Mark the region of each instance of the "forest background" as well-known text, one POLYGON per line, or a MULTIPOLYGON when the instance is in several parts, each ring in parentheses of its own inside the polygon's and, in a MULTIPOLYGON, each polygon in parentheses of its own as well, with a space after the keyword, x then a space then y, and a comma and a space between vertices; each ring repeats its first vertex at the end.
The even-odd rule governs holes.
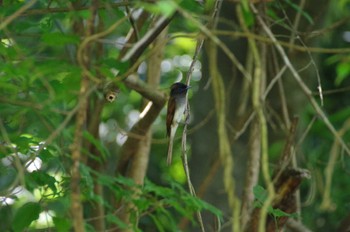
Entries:
POLYGON ((304 0, 222 0, 193 1, 169 0, 156 1, 40 0, 17 1, 0 0, 0 231, 271 231, 277 231, 284 228, 288 231, 349 231, 349 185, 350 87, 350 0, 304 0), (172 165, 166 166, 167 143, 165 122, 167 101, 171 85, 178 81, 189 84, 188 103, 184 123, 180 124, 174 146, 172 165))

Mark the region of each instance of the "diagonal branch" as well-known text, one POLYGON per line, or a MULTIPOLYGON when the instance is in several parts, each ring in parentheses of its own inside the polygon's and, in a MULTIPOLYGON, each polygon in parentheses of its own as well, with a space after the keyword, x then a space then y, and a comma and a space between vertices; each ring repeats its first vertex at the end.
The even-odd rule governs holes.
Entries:
POLYGON ((122 57, 121 61, 125 62, 126 61, 130 61, 135 62, 142 54, 146 49, 154 40, 172 20, 174 15, 170 17, 168 17, 164 16, 160 17, 158 21, 156 22, 154 27, 149 30, 130 50, 126 53, 124 57, 122 57))
MULTIPOLYGON (((162 103, 164 104, 152 104, 147 114, 136 123, 130 131, 130 133, 132 133, 136 134, 140 136, 145 136, 147 132, 151 126, 158 116, 163 107, 165 103, 165 98, 162 103)), ((128 137, 127 141, 124 144, 121 151, 122 156, 121 156, 119 161, 118 162, 117 173, 124 175, 126 174, 128 167, 128 163, 129 161, 135 153, 139 146, 139 144, 141 140, 140 138, 132 137, 128 137)))
POLYGON ((124 81, 125 85, 129 88, 134 90, 147 99, 151 101, 158 106, 163 105, 166 100, 166 95, 162 92, 158 91, 153 87, 141 80, 135 75, 129 75, 124 81))

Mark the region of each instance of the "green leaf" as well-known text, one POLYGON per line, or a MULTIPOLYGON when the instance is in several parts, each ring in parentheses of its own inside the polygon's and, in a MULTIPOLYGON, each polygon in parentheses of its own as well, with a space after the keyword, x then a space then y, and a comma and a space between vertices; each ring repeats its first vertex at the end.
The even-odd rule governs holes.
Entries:
POLYGON ((53 217, 53 222, 55 226, 55 229, 59 232, 63 232, 70 231, 71 225, 72 227, 71 222, 71 220, 67 218, 57 217, 53 217))
POLYGON ((81 164, 79 167, 80 172, 81 176, 81 183, 84 188, 83 187, 85 194, 86 197, 91 198, 94 193, 93 194, 94 182, 93 184, 93 179, 90 173, 91 169, 91 168, 85 165, 81 164))
POLYGON ((174 196, 174 191, 172 189, 156 185, 153 183, 147 180, 146 179, 145 185, 143 190, 146 192, 154 193, 157 196, 166 197, 164 198, 174 196))
POLYGON ((40 20, 39 25, 40 23, 40 28, 45 31, 47 31, 51 29, 53 24, 52 18, 50 17, 44 17, 44 18, 40 20))
POLYGON ((266 200, 267 196, 267 192, 262 186, 258 185, 255 185, 253 189, 253 193, 255 197, 258 201, 262 203, 263 202, 266 200))
POLYGON ((122 176, 118 176, 117 179, 116 179, 119 184, 124 185, 128 187, 137 187, 137 186, 133 179, 122 176))
POLYGON ((156 4, 152 3, 149 3, 141 2, 137 4, 140 7, 142 7, 148 11, 152 13, 159 14, 163 15, 167 17, 171 16, 175 12, 177 8, 177 4, 173 1, 169 0, 164 0, 162 1, 157 1, 157 3, 156 4))
POLYGON ((48 45, 53 46, 62 46, 68 44, 78 44, 80 40, 78 36, 76 35, 69 35, 56 32, 52 33, 47 33, 43 34, 42 38, 42 41, 48 45))
POLYGON ((107 222, 113 223, 113 224, 117 225, 119 229, 127 229, 128 227, 129 226, 116 216, 112 214, 108 214, 106 217, 107 222))
POLYGON ((287 213, 279 209, 272 209, 270 213, 275 217, 293 217, 293 218, 297 216, 297 214, 293 214, 287 213))
POLYGON ((335 80, 335 85, 338 86, 347 78, 350 76, 350 64, 345 62, 337 65, 336 72, 337 70, 337 76, 335 80))
POLYGON ((156 226, 157 230, 157 231, 161 232, 165 231, 161 223, 158 219, 159 218, 151 214, 150 216, 156 226))
POLYGON ((41 211, 41 205, 35 202, 28 202, 19 208, 15 214, 12 227, 14 231, 22 231, 30 225, 33 221, 38 219, 41 211))
POLYGON ((250 9, 248 5, 248 7, 244 7, 244 3, 242 8, 241 6, 244 21, 247 26, 248 27, 252 27, 255 23, 255 17, 253 13, 250 9))
POLYGON ((197 204, 199 207, 199 209, 205 209, 209 211, 214 214, 221 219, 222 219, 222 214, 221 210, 220 210, 214 206, 206 202, 201 200, 201 199, 193 197, 195 202, 197 202, 197 204))
POLYGON ((172 1, 158 1, 157 4, 158 8, 162 15, 163 14, 165 16, 169 17, 176 11, 177 5, 172 1))
POLYGON ((52 176, 43 171, 34 171, 26 176, 30 177, 38 186, 47 186, 54 192, 52 193, 57 193, 57 189, 55 183, 56 185, 56 179, 52 176))
POLYGON ((95 146, 102 156, 103 157, 98 157, 99 154, 90 154, 94 156, 94 159, 96 156, 96 159, 101 161, 101 158, 104 159, 105 159, 109 156, 109 152, 108 151, 101 142, 101 141, 97 139, 91 134, 87 131, 84 131, 83 134, 84 138, 88 140, 89 142, 95 146))

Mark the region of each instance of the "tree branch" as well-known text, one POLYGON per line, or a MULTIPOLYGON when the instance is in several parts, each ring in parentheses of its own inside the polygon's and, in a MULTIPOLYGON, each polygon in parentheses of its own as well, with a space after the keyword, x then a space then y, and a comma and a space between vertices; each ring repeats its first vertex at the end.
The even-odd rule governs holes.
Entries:
POLYGON ((155 24, 154 27, 149 30, 148 31, 121 59, 122 62, 128 61, 135 62, 142 54, 146 49, 154 40, 161 32, 171 21, 174 16, 174 15, 170 17, 162 16, 162 18, 161 16, 155 24))
POLYGON ((166 95, 162 92, 158 91, 153 87, 152 86, 147 84, 141 80, 135 75, 129 75, 124 81, 125 85, 129 88, 133 89, 134 90, 147 99, 151 101, 155 104, 159 106, 165 104, 166 99, 166 95))

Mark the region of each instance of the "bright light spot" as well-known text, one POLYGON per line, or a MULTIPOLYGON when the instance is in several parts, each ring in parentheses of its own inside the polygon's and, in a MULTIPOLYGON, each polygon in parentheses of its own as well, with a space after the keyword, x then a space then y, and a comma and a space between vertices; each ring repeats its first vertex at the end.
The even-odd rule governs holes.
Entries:
POLYGON ((115 44, 116 48, 121 49, 125 46, 126 41, 125 37, 119 37, 115 40, 115 44))
POLYGON ((49 226, 53 225, 52 215, 54 215, 54 212, 52 211, 44 211, 39 214, 39 217, 36 222, 36 227, 39 228, 47 228, 49 226))
POLYGON ((119 72, 120 71, 114 68, 111 68, 110 70, 112 74, 116 76, 116 74, 117 76, 119 72))
POLYGON ((128 117, 128 127, 130 128, 138 121, 140 116, 140 112, 136 110, 133 110, 129 112, 128 117))
POLYGON ((188 55, 182 55, 180 59, 180 66, 185 67, 189 67, 192 61, 192 58, 188 55))
POLYGON ((150 100, 144 109, 140 114, 139 117, 142 118, 145 116, 151 107, 152 106, 152 102, 150 100))
POLYGON ((138 19, 143 11, 141 8, 137 10, 133 9, 132 12, 132 18, 134 19, 138 19))
POLYGON ((2 159, 1 160, 2 164, 5 166, 10 166, 12 164, 14 157, 11 155, 6 157, 2 159))
POLYGON ((102 138, 106 137, 109 131, 107 124, 103 122, 101 122, 99 126, 99 136, 102 138))
POLYGON ((30 192, 23 187, 22 186, 18 186, 9 194, 12 195, 13 195, 17 197, 18 198, 22 198, 27 200, 25 201, 36 201, 35 196, 30 192))
POLYGON ((350 42, 350 31, 346 31, 343 33, 343 37, 344 41, 349 42, 350 42))
POLYGON ((116 137, 116 143, 121 146, 125 143, 128 137, 126 134, 118 133, 116 137))
POLYGON ((174 82, 181 82, 181 81, 183 78, 183 73, 179 71, 177 77, 176 76, 176 81, 174 82))
MULTIPOLYGON (((183 68, 187 68, 190 67, 192 60, 192 58, 188 55, 183 55, 181 56, 175 56, 173 59, 173 65, 177 67, 183 68)), ((194 64, 197 65, 197 62, 194 64)), ((197 68, 196 65, 195 68, 197 68)))
POLYGON ((4 197, 0 197, 0 205, 11 205, 15 202, 12 198, 4 197))
POLYGON ((15 156, 21 160, 26 160, 27 158, 27 156, 21 153, 17 152, 16 154, 14 153, 13 153, 10 155, 2 159, 1 160, 1 161, 4 166, 8 166, 12 165, 13 161, 14 163, 15 156))
POLYGON ((161 70, 163 73, 170 72, 173 68, 172 69, 172 65, 171 61, 167 60, 163 60, 161 63, 161 70))
POLYGON ((198 70, 195 69, 192 73, 192 80, 197 81, 199 81, 201 79, 202 75, 201 71, 197 69, 198 70))
POLYGON ((142 62, 139 67, 138 69, 138 73, 141 74, 146 74, 147 69, 147 65, 146 62, 142 62))
POLYGON ((14 45, 13 40, 9 39, 1 39, 1 44, 2 42, 5 47, 10 47, 14 45))
POLYGON ((180 56, 175 56, 173 59, 173 64, 176 66, 180 66, 180 62, 181 58, 180 56))
POLYGON ((39 150, 39 146, 37 145, 33 146, 31 146, 31 149, 35 150, 33 151, 38 151, 39 150))
POLYGON ((39 158, 37 157, 33 160, 31 160, 26 163, 28 173, 29 172, 31 172, 36 171, 40 169, 42 165, 42 160, 39 158))
POLYGON ((199 69, 200 70, 202 66, 200 61, 197 60, 194 65, 194 69, 199 69))

